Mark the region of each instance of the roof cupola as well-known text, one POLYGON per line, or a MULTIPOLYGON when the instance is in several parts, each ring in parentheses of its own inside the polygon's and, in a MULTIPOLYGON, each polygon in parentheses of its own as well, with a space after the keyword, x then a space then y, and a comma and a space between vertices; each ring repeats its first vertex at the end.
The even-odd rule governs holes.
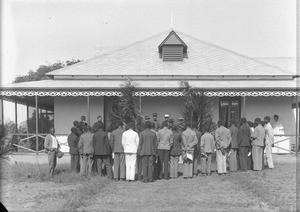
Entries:
POLYGON ((176 33, 173 29, 169 34, 159 46, 158 46, 160 58, 162 58, 163 61, 182 61, 184 60, 182 59, 187 57, 187 46, 182 40, 176 33))

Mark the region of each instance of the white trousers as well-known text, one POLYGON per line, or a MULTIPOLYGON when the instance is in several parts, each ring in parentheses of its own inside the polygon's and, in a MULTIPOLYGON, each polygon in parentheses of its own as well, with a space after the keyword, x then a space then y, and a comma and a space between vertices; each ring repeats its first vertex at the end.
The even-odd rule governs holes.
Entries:
POLYGON ((135 172, 136 162, 137 154, 135 153, 126 153, 125 156, 126 172, 126 180, 134 180, 135 178, 135 172))
POLYGON ((227 169, 226 163, 227 153, 224 154, 226 155, 222 155, 222 152, 219 150, 217 150, 216 153, 217 166, 218 174, 226 173, 226 167, 227 169))
POLYGON ((270 142, 266 142, 266 148, 265 146, 266 153, 267 163, 269 168, 274 168, 274 166, 272 156, 272 146, 270 142))

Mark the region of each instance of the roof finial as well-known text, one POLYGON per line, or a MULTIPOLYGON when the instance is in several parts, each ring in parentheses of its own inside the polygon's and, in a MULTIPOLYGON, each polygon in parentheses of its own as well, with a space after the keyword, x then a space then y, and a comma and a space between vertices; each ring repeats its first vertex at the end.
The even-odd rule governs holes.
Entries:
POLYGON ((170 19, 171 29, 173 29, 173 14, 171 12, 170 19))

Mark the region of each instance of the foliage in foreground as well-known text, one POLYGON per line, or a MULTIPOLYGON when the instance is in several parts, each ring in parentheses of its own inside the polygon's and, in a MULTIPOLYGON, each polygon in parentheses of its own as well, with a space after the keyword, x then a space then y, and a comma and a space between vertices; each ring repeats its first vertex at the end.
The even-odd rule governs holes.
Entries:
POLYGON ((141 125, 143 117, 139 107, 139 101, 138 97, 133 95, 133 94, 136 90, 135 85, 132 81, 128 79, 120 86, 120 90, 122 94, 114 103, 115 107, 112 107, 111 114, 114 117, 120 120, 127 125, 130 121, 135 123, 136 130, 140 131, 141 129, 141 125))
POLYGON ((191 86, 188 82, 184 81, 183 81, 181 82, 180 83, 180 87, 184 93, 184 97, 185 101, 183 108, 182 106, 180 112, 182 114, 186 122, 193 123, 191 122, 196 122, 199 130, 202 132, 203 128, 206 124, 212 128, 214 127, 212 121, 213 116, 212 112, 213 104, 212 100, 208 97, 204 96, 202 92, 201 94, 191 86))

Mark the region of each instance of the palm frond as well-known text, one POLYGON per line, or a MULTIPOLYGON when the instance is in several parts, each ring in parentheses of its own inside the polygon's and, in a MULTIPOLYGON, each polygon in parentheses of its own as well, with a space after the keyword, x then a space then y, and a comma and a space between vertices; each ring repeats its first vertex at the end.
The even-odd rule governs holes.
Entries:
POLYGON ((184 81, 183 81, 181 82, 180 83, 180 87, 184 93, 185 103, 180 109, 180 112, 186 121, 190 123, 195 122, 197 123, 198 129, 202 131, 204 126, 208 124, 212 120, 213 116, 212 111, 213 103, 211 99, 198 92, 191 86, 190 86, 188 82, 184 81))

